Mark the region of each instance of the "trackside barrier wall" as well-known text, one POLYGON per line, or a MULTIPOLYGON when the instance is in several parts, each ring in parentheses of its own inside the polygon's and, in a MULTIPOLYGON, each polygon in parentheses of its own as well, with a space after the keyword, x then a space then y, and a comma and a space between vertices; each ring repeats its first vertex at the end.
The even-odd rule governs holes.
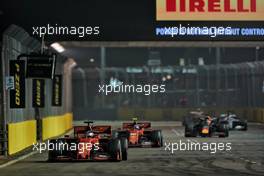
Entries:
MULTIPOLYGON (((4 129, 4 134, 8 134, 3 137, 5 142, 0 142, 0 149, 3 145, 4 154, 12 155, 22 150, 33 144, 33 141, 37 141, 35 136, 37 132, 37 140, 43 139, 41 132, 42 132, 41 126, 42 119, 46 117, 60 117, 62 114, 66 121, 54 120, 53 124, 49 126, 49 133, 45 131, 44 137, 47 138, 64 132, 71 127, 72 115, 63 115, 67 113, 72 112, 71 107, 71 102, 70 97, 71 89, 65 85, 65 81, 71 84, 71 78, 69 75, 70 70, 65 67, 66 58, 58 54, 57 53, 56 69, 55 74, 63 75, 62 104, 61 106, 52 106, 52 79, 45 79, 45 107, 36 109, 32 106, 32 79, 30 78, 25 80, 25 91, 26 97, 25 104, 25 108, 14 109, 10 108, 10 91, 5 89, 5 78, 10 76, 9 63, 12 60, 16 60, 18 55, 22 54, 37 53, 41 50, 41 45, 39 41, 33 38, 23 29, 15 25, 10 25, 3 34, 1 48, 1 61, 2 79, 0 79, 2 87, 0 90, 2 90, 1 94, 3 94, 3 115, 0 129, 4 129), (61 127, 52 128, 56 124, 58 125, 57 121, 60 121, 61 127), (34 120, 34 125, 32 124, 34 120), (54 130, 54 132, 50 131, 54 130)), ((44 120, 44 123, 49 122, 49 120, 44 120)), ((21 58, 21 60, 26 60, 25 58, 21 58)), ((46 51, 50 53, 54 51, 46 51)))
POLYGON ((8 154, 11 155, 16 153, 36 143, 36 120, 27 120, 29 121, 25 121, 16 123, 12 123, 8 124, 8 154))
POLYGON ((67 114, 59 116, 53 116, 47 117, 42 119, 42 139, 43 141, 63 134, 72 128, 73 115, 71 113, 67 113, 67 114))
MULTIPOLYGON (((131 120, 131 118, 136 117, 143 120, 151 120, 155 121, 164 120, 172 120, 181 121, 184 115, 185 115, 190 111, 192 111, 196 109, 194 108, 119 108, 117 113, 118 119, 119 120, 131 120)), ((257 122, 264 123, 264 108, 232 108, 228 107, 230 108, 201 108, 203 109, 200 109, 206 113, 212 114, 219 115, 226 112, 230 110, 234 112, 239 115, 239 116, 244 118, 251 122, 257 122)))

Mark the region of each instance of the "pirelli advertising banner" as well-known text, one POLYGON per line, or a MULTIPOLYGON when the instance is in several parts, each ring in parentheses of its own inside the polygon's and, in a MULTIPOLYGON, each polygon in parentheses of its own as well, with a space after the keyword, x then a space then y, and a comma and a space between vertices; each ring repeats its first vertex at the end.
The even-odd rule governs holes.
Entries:
POLYGON ((25 61, 23 60, 11 60, 9 64, 10 64, 10 76, 13 76, 14 78, 14 90, 10 90, 10 108, 25 108, 25 61))
POLYGON ((62 106, 62 75, 54 75, 52 89, 52 106, 62 106))
POLYGON ((32 86, 32 106, 36 108, 43 108, 45 105, 45 80, 41 79, 33 79, 32 86))
POLYGON ((264 0, 157 0, 156 9, 156 17, 158 21, 264 21, 264 0))

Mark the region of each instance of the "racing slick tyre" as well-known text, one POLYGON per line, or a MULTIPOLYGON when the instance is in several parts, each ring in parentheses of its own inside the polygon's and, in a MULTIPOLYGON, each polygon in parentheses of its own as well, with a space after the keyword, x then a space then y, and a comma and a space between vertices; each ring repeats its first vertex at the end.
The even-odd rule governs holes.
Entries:
POLYGON ((55 160, 55 156, 53 155, 55 155, 53 151, 48 151, 48 160, 46 161, 50 162, 54 162, 55 160))
POLYGON ((151 136, 151 140, 153 143, 153 147, 162 147, 163 146, 162 141, 163 143, 162 135, 160 130, 154 130, 156 131, 152 131, 151 136))
POLYGON ((115 130, 113 130, 112 133, 112 138, 115 139, 119 137, 119 132, 115 130))
POLYGON ((117 138, 115 139, 110 140, 109 145, 109 153, 113 161, 120 161, 122 160, 122 156, 121 143, 120 139, 117 138))
POLYGON ((164 146, 163 141, 163 136, 161 136, 161 147, 163 147, 164 146))
POLYGON ((128 152, 127 153, 128 147, 128 142, 127 138, 122 137, 120 140, 121 142, 121 146, 122 156, 122 160, 127 160, 128 152))
POLYGON ((220 127, 223 132, 223 134, 219 135, 219 137, 224 138, 224 137, 228 137, 229 135, 229 131, 227 125, 221 125, 221 127, 220 127))
POLYGON ((197 130, 191 125, 186 125, 185 128, 185 137, 197 137, 197 130))
POLYGON ((244 126, 245 127, 241 130, 246 131, 247 131, 248 127, 247 122, 244 126))
POLYGON ((64 144, 67 142, 63 139, 58 139, 56 140, 50 140, 49 144, 49 148, 52 148, 52 150, 49 150, 48 153, 48 160, 49 162, 53 162, 57 161, 57 157, 60 156, 67 156, 67 153, 65 152, 68 152, 62 149, 64 148, 60 147, 58 148, 60 149, 54 147, 56 146, 60 146, 61 143, 64 144))

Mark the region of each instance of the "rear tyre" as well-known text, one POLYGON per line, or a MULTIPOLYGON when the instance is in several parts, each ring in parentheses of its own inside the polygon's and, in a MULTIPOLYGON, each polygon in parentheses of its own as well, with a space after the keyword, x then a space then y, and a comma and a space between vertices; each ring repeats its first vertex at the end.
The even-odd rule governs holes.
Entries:
POLYGON ((122 160, 127 160, 128 152, 127 153, 128 147, 128 142, 127 138, 122 137, 120 140, 121 142, 121 146, 122 156, 122 160))
POLYGON ((229 137, 229 130, 227 129, 225 133, 225 137, 229 137))
POLYGON ((197 130, 191 125, 186 125, 185 128, 185 137, 197 137, 197 130))
POLYGON ((113 161, 120 161, 122 160, 122 156, 121 145, 120 139, 112 139, 111 141, 110 139, 109 146, 109 153, 113 161))
POLYGON ((115 139, 119 137, 119 135, 118 131, 114 130, 112 132, 112 138, 115 139))
POLYGON ((161 143, 163 142, 162 135, 160 130, 154 130, 156 131, 152 131, 151 136, 151 140, 153 143, 153 147, 162 147, 163 144, 161 143))
POLYGON ((243 131, 247 131, 248 129, 247 123, 246 125, 245 123, 243 130, 243 131))
POLYGON ((49 150, 48 155, 48 161, 50 162, 54 162, 56 161, 58 156, 67 156, 67 151, 63 150, 63 149, 61 146, 58 151, 57 147, 56 149, 55 146, 59 146, 62 142, 64 144, 67 142, 63 139, 58 139, 56 140, 51 140, 49 143, 49 147, 50 149, 53 148, 51 149, 53 150, 49 150))
POLYGON ((221 129, 224 134, 219 135, 220 138, 228 137, 229 135, 229 131, 227 125, 223 125, 222 124, 221 129))
POLYGON ((192 133, 185 125, 185 137, 192 137, 192 133))

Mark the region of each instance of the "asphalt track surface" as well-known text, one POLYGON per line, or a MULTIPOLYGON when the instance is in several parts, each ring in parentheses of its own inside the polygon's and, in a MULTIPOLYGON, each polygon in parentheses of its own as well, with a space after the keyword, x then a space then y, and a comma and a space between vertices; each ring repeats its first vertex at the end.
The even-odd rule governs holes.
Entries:
MULTIPOLYGON (((264 175, 264 124, 249 124, 249 130, 245 132, 241 131, 231 131, 229 138, 220 138, 216 137, 210 138, 184 138, 184 129, 179 122, 153 122, 153 128, 158 128, 163 130, 164 141, 168 146, 168 143, 178 143, 181 141, 190 142, 197 142, 201 143, 205 142, 209 143, 231 143, 232 150, 228 151, 217 151, 214 155, 209 151, 201 151, 197 150, 185 151, 174 151, 173 153, 164 146, 163 148, 130 148, 128 154, 128 161, 118 162, 65 162, 51 163, 47 162, 47 153, 36 154, 26 159, 4 168, 0 169, 0 175, 7 176, 54 176, 104 176, 108 175, 137 176, 143 175, 147 176, 160 175, 166 176, 175 175, 233 175, 264 175)), ((114 126, 114 128, 120 127, 121 122, 99 122, 96 124, 110 124, 114 126)), ((80 122, 74 122, 78 124, 80 122)))

